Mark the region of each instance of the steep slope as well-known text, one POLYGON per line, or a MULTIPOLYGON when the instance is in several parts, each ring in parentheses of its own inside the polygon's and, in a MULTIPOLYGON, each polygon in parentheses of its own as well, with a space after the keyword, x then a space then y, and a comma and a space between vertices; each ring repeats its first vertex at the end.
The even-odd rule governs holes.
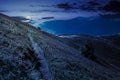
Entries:
POLYGON ((76 49, 72 46, 68 45, 66 40, 39 30, 32 26, 18 21, 11 18, 5 15, 1 14, 0 15, 0 80, 114 80, 119 80, 120 78, 120 72, 113 68, 108 68, 87 58, 82 55, 80 50, 76 49))

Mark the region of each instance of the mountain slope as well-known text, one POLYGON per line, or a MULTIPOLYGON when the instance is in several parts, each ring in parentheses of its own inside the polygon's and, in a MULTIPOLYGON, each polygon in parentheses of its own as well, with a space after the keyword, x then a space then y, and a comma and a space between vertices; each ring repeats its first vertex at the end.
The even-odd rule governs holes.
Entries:
MULTIPOLYGON (((90 49, 94 49, 93 52, 93 53, 97 58, 98 59, 102 60, 112 65, 112 64, 115 65, 116 65, 116 67, 120 67, 120 61, 119 63, 120 57, 119 59, 120 55, 120 51, 119 44, 120 35, 118 34, 116 35, 108 36, 104 36, 98 37, 86 35, 77 35, 70 38, 69 36, 62 36, 64 41, 70 46, 78 50, 83 50, 80 48, 86 47, 86 45, 90 46, 90 49)), ((117 69, 120 70, 119 68, 117 69)))
POLYGON ((98 63, 87 58, 81 54, 81 50, 76 49, 72 46, 71 46, 66 43, 72 44, 71 42, 67 42, 66 40, 48 33, 41 31, 30 25, 20 22, 0 13, 0 80, 48 80, 96 80, 114 80, 112 79, 119 80, 120 78, 120 72, 113 68, 108 68, 98 63))

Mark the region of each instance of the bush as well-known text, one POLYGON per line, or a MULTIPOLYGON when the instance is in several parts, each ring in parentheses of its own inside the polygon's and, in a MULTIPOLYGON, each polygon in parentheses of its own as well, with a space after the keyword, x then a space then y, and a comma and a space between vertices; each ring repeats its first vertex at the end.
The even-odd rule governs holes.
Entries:
POLYGON ((95 60, 96 58, 94 55, 94 49, 93 45, 91 41, 87 41, 83 44, 85 45, 81 48, 82 55, 83 55, 88 58, 92 60, 95 60))
POLYGON ((0 21, 0 24, 3 24, 4 22, 5 21, 0 21))
POLYGON ((39 30, 42 30, 40 29, 42 28, 38 27, 39 30))

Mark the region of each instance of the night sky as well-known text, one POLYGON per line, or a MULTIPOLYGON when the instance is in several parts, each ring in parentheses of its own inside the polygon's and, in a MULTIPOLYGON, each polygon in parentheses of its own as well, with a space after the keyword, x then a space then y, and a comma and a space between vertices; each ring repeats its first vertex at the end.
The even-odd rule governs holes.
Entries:
MULTIPOLYGON (((56 11, 58 10, 54 9, 56 7, 42 7, 42 5, 49 6, 55 5, 59 3, 69 2, 70 3, 75 2, 79 4, 81 4, 87 1, 90 1, 88 0, 0 0, 0 12, 11 16, 26 16, 30 15, 28 16, 32 15, 31 16, 35 14, 34 13, 36 13, 37 12, 36 16, 37 15, 39 14, 37 13, 39 12, 36 11, 45 10, 52 10, 52 11, 56 10, 56 11)), ((105 0, 99 0, 100 2, 105 0)), ((107 0, 104 1, 106 2, 107 0)))
POLYGON ((56 7, 42 7, 43 5, 46 6, 50 6, 55 5, 59 3, 62 3, 63 1, 66 2, 74 2, 74 0, 0 0, 0 12, 6 14, 10 16, 25 16, 23 17, 29 16, 33 18, 37 17, 38 19, 40 16, 40 19, 43 15, 43 17, 45 16, 49 16, 58 15, 53 13, 48 13, 49 12, 55 11, 59 11, 54 8, 56 7), (43 11, 47 11, 48 10, 52 10, 50 11, 49 11, 47 13, 43 11))

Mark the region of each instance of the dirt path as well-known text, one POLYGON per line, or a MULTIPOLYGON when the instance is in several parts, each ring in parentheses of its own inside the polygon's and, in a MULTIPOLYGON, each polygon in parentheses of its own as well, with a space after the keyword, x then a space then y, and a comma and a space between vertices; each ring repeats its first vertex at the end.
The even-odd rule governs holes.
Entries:
POLYGON ((38 58, 40 63, 41 63, 40 71, 43 77, 43 80, 52 80, 50 71, 49 70, 47 62, 44 56, 44 54, 42 50, 38 45, 36 42, 35 43, 31 35, 29 34, 28 36, 31 42, 33 49, 36 54, 38 58))

